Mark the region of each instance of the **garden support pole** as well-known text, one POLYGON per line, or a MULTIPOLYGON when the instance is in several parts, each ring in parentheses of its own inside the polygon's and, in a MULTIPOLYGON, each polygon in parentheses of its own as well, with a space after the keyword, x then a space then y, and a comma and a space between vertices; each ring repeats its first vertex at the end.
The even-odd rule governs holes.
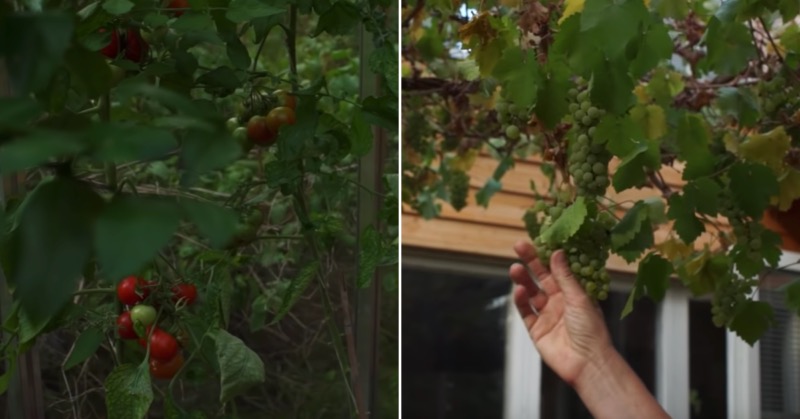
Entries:
MULTIPOLYGON (((6 396, 9 419, 45 419, 43 389, 38 351, 38 347, 35 343, 31 348, 16 359, 16 366, 9 382, 6 396)), ((13 196, 21 193, 21 185, 20 176, 15 174, 5 177, 0 177, 0 205, 4 205, 8 196, 13 196)), ((0 266, 0 314, 4 323, 11 313, 11 297, 6 276, 2 266, 0 266)), ((12 95, 11 83, 4 62, 0 58, 0 97, 8 97, 12 95)), ((5 368, 12 368, 14 360, 8 360, 5 368)), ((3 342, 13 338, 4 333, 3 342)))
MULTIPOLYGON (((362 391, 361 399, 365 401, 367 412, 365 417, 376 418, 376 389, 378 381, 378 340, 380 332, 380 300, 381 280, 380 269, 376 269, 368 286, 356 289, 355 320, 355 331, 358 368, 358 386, 352 385, 362 391)), ((373 126, 373 144, 368 154, 362 157, 359 162, 358 183, 371 191, 358 187, 358 218, 359 238, 368 226, 372 226, 380 234, 382 227, 379 221, 379 214, 382 206, 383 176, 383 168, 386 155, 386 131, 373 126)), ((360 95, 361 99, 371 96, 379 96, 381 88, 378 75, 374 74, 369 67, 369 58, 374 48, 372 35, 361 23, 360 32, 360 95)), ((365 244, 359 239, 358 247, 360 251, 365 244)))

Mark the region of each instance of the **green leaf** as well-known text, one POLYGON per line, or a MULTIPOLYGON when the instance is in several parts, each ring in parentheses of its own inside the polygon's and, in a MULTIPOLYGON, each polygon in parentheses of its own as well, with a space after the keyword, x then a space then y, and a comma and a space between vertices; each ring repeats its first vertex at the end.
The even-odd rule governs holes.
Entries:
POLYGON ((104 384, 106 396, 106 405, 108 417, 112 417, 116 419, 141 419, 146 418, 153 400, 152 384, 150 379, 148 362, 146 361, 137 366, 130 364, 123 364, 114 369, 107 377, 104 384))
POLYGON ((354 31, 361 19, 361 10, 354 4, 347 1, 340 0, 335 3, 320 16, 317 26, 313 34, 314 38, 324 32, 326 32, 331 35, 347 35, 354 31))
POLYGON ((729 328, 752 347, 763 335, 772 325, 774 321, 774 312, 772 306, 766 302, 748 300, 740 305, 735 315, 731 321, 729 328))
POLYGON ((228 57, 231 62, 237 69, 246 70, 250 68, 252 61, 246 47, 236 35, 234 31, 226 40, 227 54, 228 57))
POLYGON ((272 323, 275 323, 284 317, 297 301, 313 279, 319 268, 319 261, 313 261, 303 266, 296 278, 292 279, 284 294, 281 304, 272 323))
POLYGON ((619 255, 629 263, 631 263, 637 259, 645 251, 654 245, 654 234, 652 226, 650 223, 643 223, 640 229, 629 242, 614 250, 615 253, 619 255))
POLYGON ((371 96, 364 98, 362 102, 362 111, 366 120, 371 124, 379 126, 390 132, 397 132, 398 126, 398 117, 397 100, 387 95, 379 98, 371 96))
POLYGON ((631 62, 630 69, 631 75, 638 80, 661 62, 670 58, 673 51, 673 44, 668 32, 667 27, 661 22, 649 25, 643 37, 637 38, 632 41, 637 47, 637 51, 635 59, 631 62))
POLYGON ((57 157, 68 157, 81 152, 85 149, 86 143, 83 138, 71 132, 38 130, 27 136, 0 145, 0 173, 10 173, 39 166, 57 157))
POLYGON ((319 117, 316 99, 310 95, 303 95, 298 98, 296 113, 296 122, 294 125, 284 126, 280 128, 277 142, 278 150, 277 155, 279 159, 289 161, 294 160, 300 156, 304 147, 315 134, 319 117))
POLYGON ((719 210, 719 203, 718 198, 722 190, 720 185, 709 177, 695 179, 687 183, 683 189, 683 194, 686 200, 693 203, 697 212, 712 216, 715 216, 719 210))
POLYGON ((106 93, 110 90, 112 81, 112 76, 110 68, 101 55, 83 48, 77 47, 72 47, 66 52, 65 61, 73 80, 77 80, 86 92, 89 97, 96 98, 106 93))
POLYGON ((716 17, 712 17, 709 21, 703 40, 708 50, 706 57, 701 60, 699 65, 705 67, 721 76, 732 76, 744 70, 750 60, 756 58, 756 51, 753 45, 750 32, 744 23, 734 22, 723 23, 716 17))
POLYGON ((212 247, 220 248, 229 242, 231 238, 235 235, 238 223, 238 216, 232 209, 207 202, 193 200, 181 199, 180 204, 186 216, 200 231, 204 235, 210 240, 212 247))
POLYGON ((27 97, 20 97, 18 98, 0 98, 0 127, 13 128, 23 128, 28 127, 30 123, 42 113, 43 109, 40 104, 36 102, 33 98, 27 97))
POLYGON ((672 18, 678 20, 684 19, 690 11, 689 0, 651 0, 651 7, 658 11, 659 15, 665 18, 672 18))
POLYGON ((612 115, 607 115, 598 122, 593 140, 593 143, 606 145, 606 149, 616 156, 624 158, 634 152, 645 137, 641 126, 634 123, 631 118, 627 115, 619 117, 612 115))
POLYGON ((576 14, 571 16, 562 22, 554 38, 554 42, 549 53, 550 58, 560 56, 565 58, 573 70, 578 74, 586 77, 591 76, 592 71, 605 59, 603 51, 592 42, 591 37, 581 33, 581 14, 576 14))
POLYGON ((360 157, 365 155, 372 149, 373 143, 373 131, 361 112, 353 112, 352 115, 351 127, 350 125, 351 133, 350 137, 351 148, 350 152, 355 156, 360 157))
POLYGON ((235 71, 229 67, 225 66, 221 66, 202 75, 197 80, 197 82, 203 84, 214 87, 219 87, 229 89, 237 89, 241 83, 235 71))
POLYGON ((127 123, 98 123, 91 126, 86 135, 93 144, 93 156, 98 162, 119 164, 137 160, 149 160, 163 157, 177 147, 175 139, 169 130, 143 126, 138 126, 127 123))
POLYGON ((107 206, 98 219, 95 226, 95 251, 100 265, 107 277, 118 280, 125 276, 137 273, 148 262, 167 244, 178 227, 181 217, 180 208, 173 199, 156 196, 135 196, 118 194, 107 206))
POLYGON ((482 188, 477 192, 475 198, 477 203, 483 207, 488 208, 489 202, 492 196, 498 192, 502 190, 502 183, 498 180, 494 178, 489 178, 486 182, 482 188))
POLYGON ((251 309, 249 327, 249 331, 254 332, 261 330, 265 326, 267 314, 269 307, 269 299, 262 294, 256 297, 251 304, 251 309))
POLYGON ((779 185, 775 174, 767 166, 760 164, 740 161, 733 164, 729 169, 728 173, 730 180, 730 189, 734 199, 738 205, 747 215, 756 219, 761 219, 765 210, 769 205, 770 199, 773 195, 777 195, 779 191, 779 185))
POLYGON ((74 24, 73 17, 69 13, 48 11, 37 13, 21 13, 4 16, 0 15, 0 57, 4 57, 11 83, 12 91, 21 96, 33 91, 37 91, 45 87, 62 63, 66 51, 73 37, 74 24))
POLYGON ((284 13, 284 9, 272 6, 265 1, 257 0, 231 0, 226 16, 226 18, 232 22, 237 23, 243 23, 257 18, 261 18, 284 13))
POLYGON ((382 250, 381 237, 373 226, 369 225, 365 229, 359 238, 359 261, 357 285, 360 288, 366 288, 371 284, 375 271, 380 261, 382 250))
POLYGON ((220 403, 226 403, 236 396, 242 394, 251 387, 265 382, 265 366, 258 354, 246 346, 242 340, 219 328, 214 334, 217 357, 220 371, 220 403))
POLYGON ((630 41, 642 35, 640 28, 649 18, 648 12, 641 0, 623 0, 611 2, 600 0, 586 0, 583 12, 580 14, 581 22, 582 39, 593 44, 604 52, 607 57, 614 59, 620 56, 630 41))
POLYGON ((64 370, 68 370, 83 362, 93 355, 97 350, 105 337, 102 331, 98 328, 88 328, 77 339, 69 355, 64 364, 64 370))
POLYGON ((644 186, 647 178, 646 174, 647 169, 657 169, 660 165, 660 150, 657 142, 644 140, 633 151, 622 159, 613 176, 612 183, 616 191, 620 192, 626 189, 635 187, 639 188, 644 186))
POLYGON ((542 232, 541 237, 546 243, 556 244, 563 243, 575 234, 583 224, 588 213, 584 197, 580 196, 568 207, 564 210, 559 218, 547 229, 542 232))
POLYGON ((125 14, 131 11, 135 4, 128 0, 104 0, 102 7, 104 10, 112 15, 117 16, 125 14))
POLYGON ((58 178, 41 185, 28 196, 19 219, 17 261, 11 280, 16 286, 15 297, 20 299, 21 307, 34 323, 42 323, 59 312, 69 300, 83 271, 83 267, 91 255, 91 238, 92 224, 103 204, 102 199, 84 183, 75 180, 58 178))
POLYGON ((534 111, 539 120, 548 128, 554 128, 568 112, 567 93, 570 88, 569 69, 566 65, 558 60, 551 59, 547 63, 536 95, 537 99, 534 111))
POLYGON ((649 297, 656 302, 660 302, 664 297, 669 287, 669 279, 674 271, 672 264, 668 261, 655 253, 649 253, 639 264, 635 284, 623 309, 620 318, 623 319, 633 311, 634 302, 644 295, 649 297))
POLYGON ((625 215, 611 230, 611 244, 612 248, 620 248, 629 243, 642 228, 642 224, 648 222, 649 208, 643 201, 638 201, 633 207, 629 209, 625 215))
POLYGON ((709 143, 709 130, 705 122, 700 115, 685 113, 679 120, 676 136, 679 149, 678 152, 679 157, 687 163, 683 173, 683 179, 688 180, 694 179, 712 174, 715 168, 715 161, 714 157, 711 153, 709 143))
POLYGON ((204 31, 216 29, 215 24, 211 16, 203 14, 191 13, 185 13, 179 17, 171 24, 171 28, 183 33, 204 31))
POLYGON ((201 175, 213 170, 222 168, 237 158, 241 152, 241 148, 228 132, 211 132, 200 130, 190 130, 183 139, 180 160, 184 172, 180 182, 184 187, 195 183, 201 175))
POLYGON ((523 108, 527 109, 535 103, 537 91, 541 78, 539 65, 534 51, 529 49, 524 51, 517 47, 506 48, 503 52, 502 56, 493 69, 493 76, 502 81, 504 96, 513 103, 523 108))
POLYGON ((800 279, 796 279, 785 288, 785 301, 786 307, 794 311, 800 317, 800 279))
MULTIPOLYGON (((372 52, 369 57, 369 65, 371 70, 375 73, 384 77, 386 88, 390 90, 395 96, 398 95, 398 53, 392 44, 387 43, 372 52)), ((466 60, 462 62, 471 64, 469 68, 473 68, 474 80, 480 76, 475 62, 466 60)))
POLYGON ((738 88, 730 87, 724 87, 718 90, 717 105, 724 115, 733 116, 740 125, 749 127, 757 124, 761 112, 757 97, 753 94, 752 90, 742 87, 738 88))
POLYGON ((635 102, 635 97, 633 94, 634 82, 628 74, 627 65, 627 61, 623 59, 612 60, 604 60, 599 66, 595 68, 594 77, 598 82, 593 83, 591 91, 591 102, 604 109, 614 114, 620 115, 625 113, 635 102))
POLYGON ((705 226, 695 215, 693 206, 681 194, 672 194, 668 200, 668 212, 667 214, 670 219, 675 220, 674 227, 679 236, 684 243, 691 243, 705 231, 705 226))

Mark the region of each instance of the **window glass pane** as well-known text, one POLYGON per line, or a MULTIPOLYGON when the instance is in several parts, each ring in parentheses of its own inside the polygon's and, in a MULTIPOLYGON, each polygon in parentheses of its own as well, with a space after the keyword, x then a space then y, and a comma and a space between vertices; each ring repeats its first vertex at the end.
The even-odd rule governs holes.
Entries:
POLYGON ((488 278, 403 268, 402 305, 402 355, 403 359, 402 400, 404 417, 440 419, 453 418, 501 418, 503 410, 503 392, 506 324, 508 297, 511 287, 508 278, 488 278))
POLYGON ((724 328, 715 327, 711 319, 711 302, 695 300, 689 302, 690 387, 691 419, 723 419, 727 417, 726 374, 726 333, 724 328))
POLYGON ((777 288, 796 278, 798 273, 777 272, 770 275, 764 283, 765 288, 760 289, 760 300, 770 303, 773 307, 775 312, 775 322, 773 327, 767 331, 760 341, 761 410, 763 419, 800 419, 800 316, 785 307, 784 292, 777 288))
MULTIPOLYGON (((655 321, 656 305, 650 300, 645 298, 637 301, 632 313, 620 321, 620 317, 629 293, 612 291, 608 299, 600 303, 614 345, 651 392, 654 392, 655 378, 655 321)), ((574 419, 592 418, 575 391, 554 374, 547 366, 542 365, 542 391, 541 418, 574 419)))

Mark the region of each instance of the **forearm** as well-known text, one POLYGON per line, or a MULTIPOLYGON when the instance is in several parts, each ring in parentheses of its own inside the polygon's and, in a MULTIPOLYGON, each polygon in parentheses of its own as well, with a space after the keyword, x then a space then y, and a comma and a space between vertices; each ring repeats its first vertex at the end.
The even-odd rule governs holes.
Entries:
POLYGON ((599 419, 610 418, 618 419, 631 418, 646 418, 651 419, 670 418, 635 373, 616 350, 611 349, 600 359, 594 363, 589 364, 573 385, 582 400, 593 416, 599 419))

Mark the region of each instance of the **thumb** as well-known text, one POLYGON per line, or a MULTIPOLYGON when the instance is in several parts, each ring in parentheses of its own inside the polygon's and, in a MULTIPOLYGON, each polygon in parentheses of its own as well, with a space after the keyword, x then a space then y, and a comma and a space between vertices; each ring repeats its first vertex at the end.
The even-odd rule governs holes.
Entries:
POLYGON ((550 266, 551 272, 555 278, 559 286, 566 297, 573 298, 580 296, 585 296, 585 291, 573 274, 569 268, 566 256, 564 250, 557 250, 551 257, 550 266))

